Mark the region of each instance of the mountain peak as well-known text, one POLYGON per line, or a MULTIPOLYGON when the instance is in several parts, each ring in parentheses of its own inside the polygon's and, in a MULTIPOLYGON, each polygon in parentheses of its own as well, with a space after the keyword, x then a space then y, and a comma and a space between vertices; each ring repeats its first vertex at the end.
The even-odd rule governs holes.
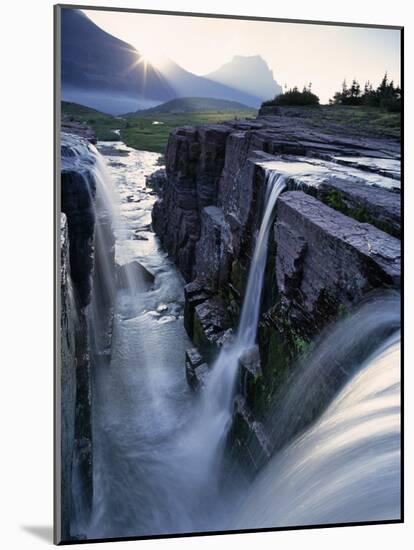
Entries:
POLYGON ((272 98, 276 95, 282 93, 282 88, 274 79, 273 72, 260 54, 255 54, 250 56, 234 55, 231 61, 224 64, 216 70, 206 75, 207 78, 238 89, 259 97, 264 100, 272 98))

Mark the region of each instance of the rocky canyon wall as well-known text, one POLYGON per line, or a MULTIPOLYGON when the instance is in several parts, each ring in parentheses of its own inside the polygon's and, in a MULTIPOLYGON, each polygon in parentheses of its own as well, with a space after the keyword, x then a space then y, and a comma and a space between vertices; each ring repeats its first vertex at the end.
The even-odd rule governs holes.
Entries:
MULTIPOLYGON (((102 225, 96 209, 97 194, 95 175, 92 168, 96 160, 89 148, 88 141, 74 135, 62 134, 62 143, 60 253, 60 281, 61 285, 60 302, 61 325, 60 346, 60 421, 61 495, 61 538, 68 541, 82 536, 82 522, 87 520, 92 507, 93 487, 92 465, 93 457, 91 393, 92 389, 92 371, 95 351, 92 345, 91 304, 97 292, 101 298, 97 302, 103 304, 101 314, 107 321, 110 317, 112 304, 107 296, 100 290, 99 263, 104 260, 98 256, 97 235, 111 231, 106 222, 97 232, 97 225, 102 225)), ((108 240, 109 244, 105 260, 114 263, 114 251, 111 245, 113 238, 108 240)))
POLYGON ((282 114, 195 128, 178 128, 171 133, 166 153, 166 174, 153 210, 153 226, 163 245, 177 265, 187 282, 185 289, 185 327, 195 346, 187 354, 187 377, 193 388, 202 385, 219 349, 237 327, 249 268, 265 202, 266 174, 270 171, 288 175, 287 189, 278 200, 273 228, 271 232, 258 335, 258 346, 241 364, 239 390, 234 406, 233 440, 248 458, 248 446, 259 446, 266 456, 266 438, 261 426, 270 399, 285 380, 297 357, 306 353, 315 338, 330 322, 347 315, 365 298, 377 290, 400 289, 401 217, 399 170, 400 144, 395 140, 355 136, 345 132, 322 132, 309 125, 300 115, 286 116, 282 114))

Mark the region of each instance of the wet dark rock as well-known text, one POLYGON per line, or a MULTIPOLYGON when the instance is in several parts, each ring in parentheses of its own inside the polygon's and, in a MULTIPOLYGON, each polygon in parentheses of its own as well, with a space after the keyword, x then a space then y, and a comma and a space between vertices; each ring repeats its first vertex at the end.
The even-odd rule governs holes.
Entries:
POLYGON ((214 361, 221 346, 227 341, 230 336, 229 329, 231 329, 231 322, 226 305, 217 295, 214 298, 208 299, 195 306, 194 310, 193 335, 192 337, 195 344, 206 359, 210 364, 214 361))
POLYGON ((194 317, 195 307, 208 299, 213 294, 212 290, 208 285, 206 281, 201 279, 196 279, 192 282, 187 284, 184 288, 185 303, 184 310, 184 322, 185 328, 190 338, 193 338, 194 328, 194 317))
POLYGON ((133 232, 133 239, 135 240, 148 241, 149 239, 148 237, 141 232, 141 230, 140 230, 133 232))
POLYGON ((63 170, 61 174, 61 210, 67 216, 68 233, 70 244, 70 256, 71 276, 81 307, 85 307, 90 302, 91 286, 91 275, 93 268, 93 245, 95 221, 94 199, 96 190, 93 178, 87 173, 83 173, 73 170, 63 170))
POLYGON ((255 377, 261 375, 260 359, 259 346, 255 345, 243 352, 239 359, 239 363, 242 368, 247 370, 251 374, 255 377))
POLYGON ((197 348, 191 348, 186 351, 186 375, 187 381, 190 386, 193 390, 197 390, 204 386, 209 372, 209 368, 207 364, 202 356, 199 352, 197 348))
POLYGON ((223 125, 211 125, 197 129, 183 127, 173 130, 169 139, 166 156, 166 166, 167 182, 163 185, 160 198, 154 206, 152 215, 154 230, 158 234, 163 245, 173 258, 187 281, 193 280, 194 272, 195 246, 199 236, 201 211, 204 207, 216 203, 218 183, 224 162, 226 139, 231 130, 223 125))
MULTIPOLYGON (((362 157, 371 161, 371 168, 381 170, 381 159, 398 162, 400 157, 400 145, 396 140, 364 137, 347 134, 345 127, 338 133, 328 133, 309 126, 300 109, 288 110, 277 116, 264 117, 254 120, 229 121, 224 124, 205 125, 198 128, 187 127, 175 129, 170 135, 166 155, 166 179, 160 191, 160 196, 153 209, 153 226, 163 245, 172 257, 188 282, 198 276, 197 262, 203 262, 202 253, 207 243, 197 251, 196 246, 202 234, 204 207, 215 206, 222 209, 224 222, 230 229, 230 238, 222 241, 221 264, 225 271, 235 259, 251 253, 253 235, 260 220, 262 191, 255 186, 255 169, 254 160, 264 156, 299 155, 311 158, 322 159, 338 163, 338 159, 362 157)), ((210 270, 209 276, 217 280, 222 277, 210 270)), ((204 274, 204 265, 199 270, 204 274)), ((224 279, 229 278, 228 274, 224 273, 224 279)), ((239 291, 241 285, 234 285, 239 291)))
POLYGON ((135 261, 125 264, 116 266, 116 277, 118 288, 124 289, 129 288, 135 289, 135 291, 141 291, 143 292, 149 290, 152 286, 155 280, 155 276, 150 271, 137 261, 135 261))
POLYGON ((248 472, 256 472, 267 462, 271 455, 272 449, 270 442, 266 434, 263 424, 255 419, 244 397, 240 394, 235 397, 234 403, 233 422, 231 430, 228 437, 228 445, 230 452, 235 454, 237 459, 242 463, 248 472))
POLYGON ((153 189, 158 194, 166 182, 167 177, 165 169, 162 168, 157 170, 148 176, 146 178, 146 187, 153 189))

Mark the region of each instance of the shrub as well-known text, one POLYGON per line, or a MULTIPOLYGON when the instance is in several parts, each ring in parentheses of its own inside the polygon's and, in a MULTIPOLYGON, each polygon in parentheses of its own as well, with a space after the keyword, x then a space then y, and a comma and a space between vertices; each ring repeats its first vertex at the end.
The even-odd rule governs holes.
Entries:
POLYGON ((380 107, 391 112, 401 112, 401 88, 395 86, 393 81, 389 82, 387 72, 378 86, 375 90, 369 81, 365 83, 363 94, 361 91, 360 84, 354 79, 350 87, 348 87, 346 81, 343 82, 341 91, 335 93, 333 99, 329 101, 331 104, 350 105, 362 105, 374 107, 380 107))
POLYGON ((319 105, 319 100, 318 96, 311 92, 311 84, 307 87, 305 86, 301 92, 297 87, 290 89, 284 93, 277 96, 273 99, 263 103, 264 106, 306 106, 319 105))

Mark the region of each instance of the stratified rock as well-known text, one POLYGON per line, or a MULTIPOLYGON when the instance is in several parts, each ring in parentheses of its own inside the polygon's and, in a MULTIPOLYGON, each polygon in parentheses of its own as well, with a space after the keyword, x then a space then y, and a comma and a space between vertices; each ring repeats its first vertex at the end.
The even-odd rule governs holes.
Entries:
POLYGON ((331 178, 321 183, 318 188, 317 195, 321 200, 330 206, 362 222, 367 222, 400 239, 401 231, 401 205, 400 194, 386 189, 365 185, 361 182, 348 181, 343 179, 335 178, 331 178))
POLYGON ((349 307, 357 303, 370 291, 377 288, 400 287, 400 262, 401 250, 400 241, 369 224, 361 223, 330 208, 316 199, 299 191, 283 193, 277 204, 277 214, 275 230, 275 239, 277 247, 276 270, 279 299, 289 311, 290 320, 297 326, 301 333, 312 337, 332 319, 337 318, 339 307, 349 307))
POLYGON ((152 214, 153 226, 163 245, 173 258, 187 281, 193 279, 195 262, 195 247, 200 231, 200 215, 202 208, 216 202, 218 182, 224 162, 225 142, 230 129, 223 125, 210 125, 199 129, 187 128, 181 128, 174 130, 170 135, 166 155, 166 162, 167 184, 163 186, 161 197, 154 205, 152 214))
POLYGON ((193 338, 194 324, 194 317, 195 307, 208 299, 212 294, 212 290, 208 285, 206 281, 201 279, 196 279, 192 282, 187 284, 184 288, 185 303, 184 310, 184 326, 190 338, 193 338))
POLYGON ((210 364, 215 358, 221 346, 227 341, 230 336, 229 331, 231 327, 231 321, 225 304, 218 296, 204 301, 194 308, 193 341, 200 350, 203 355, 210 364))
POLYGON ((197 390, 204 386, 209 372, 209 369, 202 356, 199 352, 197 348, 191 348, 186 351, 186 377, 188 383, 192 389, 197 390))
POLYGON ((208 206, 203 209, 201 215, 201 234, 196 249, 196 275, 208 282, 212 289, 217 290, 219 286, 220 279, 226 281, 228 278, 228 267, 225 262, 226 258, 223 253, 224 249, 230 240, 230 230, 225 221, 223 212, 220 208, 213 206, 208 206))
POLYGON ((93 144, 97 143, 96 133, 92 129, 87 123, 80 122, 70 115, 63 115, 61 122, 61 131, 78 136, 88 141, 93 144))
POLYGON ((341 125, 320 125, 319 114, 329 114, 325 107, 309 116, 310 110, 296 108, 263 113, 257 120, 236 120, 217 125, 178 128, 170 134, 166 155, 166 178, 153 209, 153 228, 186 280, 184 322, 188 334, 209 364, 215 359, 219 349, 237 326, 258 233, 265 208, 268 170, 288 174, 287 191, 277 200, 275 232, 271 230, 262 296, 257 295, 262 305, 258 331, 258 348, 241 358, 239 388, 245 403, 237 409, 233 439, 247 458, 251 450, 247 444, 256 422, 264 420, 272 395, 286 382, 286 376, 298 355, 305 355, 313 339, 328 323, 344 315, 374 289, 399 288, 400 270, 400 231, 399 194, 392 191, 399 186, 400 143, 397 139, 373 137, 341 125), (269 163, 278 165, 278 169, 269 167, 269 163))

